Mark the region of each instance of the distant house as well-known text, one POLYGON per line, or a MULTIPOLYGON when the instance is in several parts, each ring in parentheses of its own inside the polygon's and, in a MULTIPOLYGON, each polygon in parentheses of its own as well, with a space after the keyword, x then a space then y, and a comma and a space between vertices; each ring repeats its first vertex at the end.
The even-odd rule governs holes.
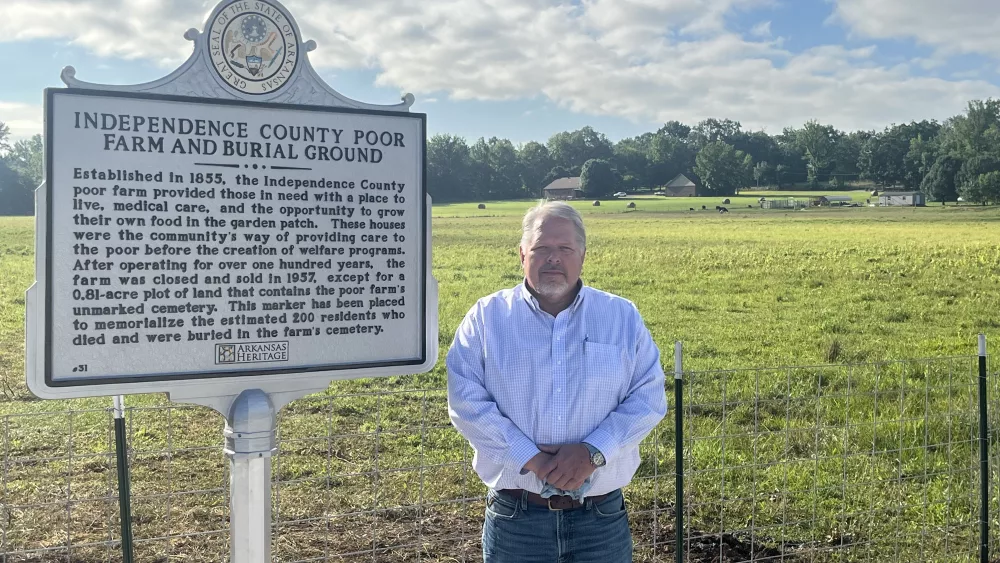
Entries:
POLYGON ((682 173, 677 175, 674 179, 667 183, 663 190, 665 196, 672 197, 693 197, 697 196, 698 187, 697 184, 682 173))
POLYGON ((926 206, 925 195, 920 192, 882 192, 879 196, 879 206, 926 206))
POLYGON ((583 192, 580 186, 580 177, 569 177, 556 179, 543 189, 545 199, 552 200, 563 200, 574 199, 583 197, 583 192))

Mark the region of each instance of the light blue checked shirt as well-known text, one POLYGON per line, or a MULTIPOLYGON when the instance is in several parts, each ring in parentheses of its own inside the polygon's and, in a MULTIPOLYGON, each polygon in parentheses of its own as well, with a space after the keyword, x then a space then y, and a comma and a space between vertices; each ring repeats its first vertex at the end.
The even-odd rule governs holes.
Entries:
POLYGON ((659 352, 633 302, 583 285, 572 305, 555 317, 543 311, 523 283, 480 299, 464 317, 446 357, 450 419, 475 450, 473 467, 485 484, 494 489, 518 488, 541 494, 545 485, 532 473, 521 474, 524 465, 540 451, 536 444, 555 445, 586 442, 601 450, 608 462, 592 474, 588 495, 602 495, 628 484, 640 463, 639 444, 666 415, 665 377, 661 366, 659 352))

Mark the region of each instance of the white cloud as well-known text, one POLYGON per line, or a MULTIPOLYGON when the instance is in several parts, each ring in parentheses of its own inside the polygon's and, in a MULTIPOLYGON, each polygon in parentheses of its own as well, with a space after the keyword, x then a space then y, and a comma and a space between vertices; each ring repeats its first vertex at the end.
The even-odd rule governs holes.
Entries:
POLYGON ((834 0, 836 5, 834 14, 836 19, 849 26, 856 34, 864 37, 886 39, 911 39, 920 44, 931 46, 946 54, 980 54, 995 58, 1000 57, 1000 35, 996 32, 1000 21, 1000 2, 992 0, 834 0))
MULTIPOLYGON (((436 0, 343 0, 333 4, 288 0, 284 3, 299 17, 305 39, 315 39, 320 47, 308 55, 313 64, 325 68, 376 68, 376 84, 416 94, 419 100, 450 98, 484 100, 536 98, 584 114, 615 116, 653 125, 672 119, 693 123, 710 116, 734 118, 748 127, 776 130, 815 118, 844 129, 881 127, 889 123, 927 118, 943 119, 962 111, 968 99, 1000 95, 1000 88, 985 81, 914 77, 907 65, 885 66, 872 62, 873 47, 849 50, 833 44, 798 53, 788 51, 763 22, 750 39, 726 28, 728 14, 772 4, 772 0, 436 0)), ((143 58, 174 66, 185 58, 192 47, 180 37, 188 27, 197 27, 212 6, 193 0, 165 3, 148 0, 93 0, 82 5, 61 0, 5 0, 5 17, 0 20, 0 36, 10 41, 35 37, 65 38, 98 54, 143 58)), ((859 7, 873 10, 882 27, 869 22, 867 34, 889 33, 897 12, 877 6, 907 6, 901 0, 837 0, 838 16, 851 23, 859 7)), ((912 13, 902 24, 917 29, 912 13)), ((907 0, 931 7, 936 0, 907 0)))
POLYGON ((772 37, 771 21, 763 21, 754 26, 751 30, 751 35, 755 37, 764 38, 768 38, 772 37))
POLYGON ((0 120, 9 128, 11 137, 14 141, 27 138, 42 132, 43 126, 43 112, 42 107, 38 105, 0 101, 0 120))

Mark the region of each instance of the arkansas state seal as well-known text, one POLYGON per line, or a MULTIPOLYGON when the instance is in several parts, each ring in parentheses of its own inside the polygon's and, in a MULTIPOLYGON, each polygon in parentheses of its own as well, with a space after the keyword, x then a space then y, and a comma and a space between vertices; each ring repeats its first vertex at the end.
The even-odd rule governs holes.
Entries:
POLYGON ((288 82, 297 66, 299 42, 295 28, 287 15, 275 5, 263 0, 234 2, 222 10, 211 23, 208 37, 210 58, 217 73, 231 87, 240 92, 253 95, 261 95, 275 92, 288 82))

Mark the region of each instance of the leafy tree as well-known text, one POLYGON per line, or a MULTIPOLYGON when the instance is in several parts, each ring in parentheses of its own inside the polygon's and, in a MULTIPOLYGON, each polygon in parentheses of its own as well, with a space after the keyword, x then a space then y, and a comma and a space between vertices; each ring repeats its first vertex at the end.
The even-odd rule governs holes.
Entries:
POLYGON ((775 168, 775 182, 776 186, 780 189, 783 185, 783 177, 788 167, 784 164, 778 164, 775 168))
POLYGON ((583 163, 590 159, 601 159, 610 161, 613 157, 613 146, 606 136, 596 131, 589 125, 575 131, 557 133, 550 138, 547 144, 550 155, 555 165, 562 166, 575 174, 579 172, 583 163))
POLYGON ((664 185, 674 178, 677 174, 689 171, 694 167, 694 156, 693 147, 672 135, 656 134, 650 140, 648 151, 649 168, 648 183, 653 186, 664 185))
POLYGON ((765 160, 756 164, 753 169, 753 177, 756 183, 756 185, 759 189, 762 179, 766 182, 772 173, 770 165, 765 160))
POLYGON ((922 133, 910 140, 910 148, 904 159, 905 178, 904 183, 907 187, 914 188, 922 185, 923 181, 929 173, 934 164, 938 159, 938 147, 936 138, 925 139, 922 133))
POLYGON ((803 128, 797 132, 797 143, 803 153, 803 158, 806 159, 808 179, 814 185, 819 182, 821 177, 827 174, 835 161, 837 144, 843 134, 830 125, 823 125, 814 119, 805 124, 803 128))
POLYGON ((35 187, 41 184, 43 177, 44 143, 41 135, 37 134, 29 139, 16 141, 10 148, 4 158, 10 168, 22 176, 35 187))
POLYGON ((543 180, 552 168, 552 160, 546 146, 535 141, 531 141, 522 146, 518 152, 522 181, 526 194, 530 196, 542 195, 541 191, 546 184, 543 180))
POLYGON ((509 140, 492 137, 488 142, 489 148, 489 164, 492 171, 491 198, 519 198, 526 195, 523 191, 522 173, 521 164, 516 149, 509 140))
POLYGON ((560 166, 555 166, 545 176, 541 184, 543 188, 552 182, 558 179, 563 178, 573 177, 572 171, 560 166))
POLYGON ((3 159, 0 159, 0 216, 13 215, 31 215, 34 211, 34 190, 37 186, 32 185, 28 180, 10 168, 3 159))
POLYGON ((935 161, 922 181, 920 187, 921 191, 927 194, 934 201, 939 201, 943 204, 948 201, 955 201, 959 195, 956 185, 956 177, 962 165, 961 160, 949 155, 945 155, 940 157, 935 161))
POLYGON ((11 145, 9 141, 10 131, 6 124, 0 121, 0 184, 0 215, 31 215, 34 210, 34 192, 42 180, 43 144, 41 135, 37 135, 27 140, 21 140, 11 145))
POLYGON ((9 128, 4 122, 0 121, 0 154, 5 153, 9 148, 9 142, 8 142, 10 133, 9 128))
POLYGON ((708 118, 698 123, 691 131, 689 135, 697 146, 702 148, 714 142, 721 141, 732 144, 734 140, 742 131, 740 122, 729 119, 724 119, 708 118))
POLYGON ((605 197, 617 191, 619 184, 619 180, 617 172, 613 169, 608 161, 599 159, 590 159, 584 163, 581 171, 580 180, 580 185, 583 192, 587 197, 605 197))
POLYGON ((1000 201, 1000 194, 995 190, 997 186, 995 173, 1000 171, 1000 157, 988 154, 981 154, 963 162, 956 177, 956 182, 959 192, 965 200, 974 203, 986 204, 995 201, 1000 201))
POLYGON ((984 205, 1000 202, 1000 171, 991 171, 980 175, 963 186, 962 190, 963 198, 973 203, 978 203, 984 205))
POLYGON ((722 141, 707 144, 697 155, 694 173, 701 179, 705 195, 718 196, 735 195, 746 179, 745 155, 729 144, 722 141))
POLYGON ((968 103, 966 114, 953 117, 946 125, 946 134, 942 140, 941 149, 965 160, 990 152, 996 152, 1000 144, 1000 100, 991 99, 984 100, 975 100, 968 103))
POLYGON ((649 172, 650 164, 648 156, 648 146, 651 135, 645 135, 641 137, 623 139, 614 145, 613 166, 628 179, 629 187, 637 187, 649 184, 649 172))
POLYGON ((659 134, 675 138, 681 140, 686 140, 691 132, 691 127, 688 126, 677 121, 672 120, 664 124, 656 133, 659 134))
POLYGON ((508 199, 518 197, 521 193, 522 184, 518 160, 516 151, 509 140, 492 137, 488 140, 481 137, 469 148, 472 192, 477 199, 508 199))
POLYGON ((440 202, 451 202, 471 199, 472 195, 469 191, 470 159, 468 146, 463 138, 451 135, 436 134, 428 142, 427 148, 428 190, 433 199, 440 202))

